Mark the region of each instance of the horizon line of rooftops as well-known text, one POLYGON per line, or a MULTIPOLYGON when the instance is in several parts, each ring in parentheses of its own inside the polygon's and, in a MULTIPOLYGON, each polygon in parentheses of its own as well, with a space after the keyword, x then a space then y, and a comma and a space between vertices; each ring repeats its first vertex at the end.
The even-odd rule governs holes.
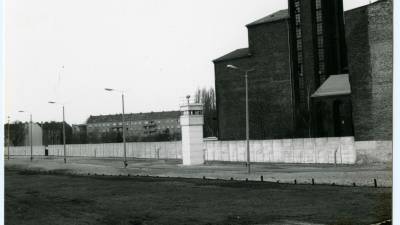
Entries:
MULTIPOLYGON (((149 112, 127 113, 124 114, 126 122, 127 123, 134 120, 137 121, 148 121, 150 122, 155 120, 156 121, 168 119, 170 120, 173 118, 179 119, 180 114, 181 116, 181 111, 177 110, 170 110, 168 111, 153 111, 149 112)), ((117 113, 115 114, 111 114, 89 115, 85 123, 71 124, 71 126, 75 126, 84 125, 92 123, 102 123, 117 122, 121 122, 122 113, 117 113)), ((62 123, 62 121, 44 121, 46 122, 40 121, 42 122, 32 122, 35 124, 39 124, 39 125, 47 123, 62 123)), ((17 120, 13 123, 19 122, 24 123, 29 123, 29 121, 22 122, 17 120)))

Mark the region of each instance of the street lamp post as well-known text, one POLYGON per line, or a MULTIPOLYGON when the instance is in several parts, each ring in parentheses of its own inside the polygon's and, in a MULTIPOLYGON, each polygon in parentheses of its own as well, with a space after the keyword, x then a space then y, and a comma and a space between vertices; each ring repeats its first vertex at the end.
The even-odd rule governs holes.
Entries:
MULTIPOLYGON (((64 157, 64 163, 66 163, 66 142, 65 125, 65 109, 64 104, 61 104, 62 106, 62 111, 63 121, 62 125, 63 137, 63 141, 64 157)), ((53 104, 59 104, 59 103, 53 101, 49 101, 48 103, 53 104)))
POLYGON ((33 125, 32 120, 32 113, 31 113, 27 111, 20 110, 19 112, 24 113, 29 113, 30 115, 30 126, 29 131, 30 135, 29 133, 30 141, 30 159, 32 162, 33 158, 33 134, 32 136, 33 132, 33 128, 32 130, 33 125))
POLYGON ((248 169, 248 173, 251 173, 250 160, 250 155, 249 136, 249 115, 248 96, 248 73, 253 71, 256 69, 243 70, 240 68, 236 66, 232 65, 227 65, 227 69, 228 68, 241 71, 244 72, 245 84, 245 96, 246 114, 246 147, 247 157, 247 161, 246 165, 248 169))
POLYGON ((10 157, 10 116, 8 116, 8 122, 7 137, 7 150, 8 148, 7 152, 8 150, 7 158, 9 161, 10 157))
POLYGON ((122 97, 122 132, 123 140, 124 158, 124 163, 125 169, 128 166, 126 152, 126 144, 125 125, 125 121, 124 104, 124 93, 123 91, 110 88, 105 88, 106 91, 116 91, 121 93, 122 97))

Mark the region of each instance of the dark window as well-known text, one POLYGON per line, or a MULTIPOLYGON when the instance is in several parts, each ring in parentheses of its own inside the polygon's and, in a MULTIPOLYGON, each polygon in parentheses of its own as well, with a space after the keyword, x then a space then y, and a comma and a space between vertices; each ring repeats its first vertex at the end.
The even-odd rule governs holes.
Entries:
POLYGON ((304 104, 305 100, 305 94, 303 89, 300 89, 299 93, 300 101, 301 102, 303 102, 304 104))
POLYGON ((299 79, 299 87, 300 89, 304 89, 304 80, 303 79, 299 79))
POLYGON ((298 65, 298 72, 301 77, 303 74, 303 66, 300 62, 298 65))

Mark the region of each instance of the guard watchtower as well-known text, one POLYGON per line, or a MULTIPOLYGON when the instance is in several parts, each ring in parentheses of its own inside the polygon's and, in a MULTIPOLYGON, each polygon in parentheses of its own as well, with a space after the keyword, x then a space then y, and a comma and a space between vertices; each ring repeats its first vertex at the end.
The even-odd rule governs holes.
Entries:
POLYGON ((199 165, 204 163, 203 140, 203 126, 204 122, 203 115, 203 105, 199 103, 190 103, 189 98, 191 97, 187 95, 187 103, 180 106, 181 114, 180 119, 182 139, 182 155, 183 165, 199 165))

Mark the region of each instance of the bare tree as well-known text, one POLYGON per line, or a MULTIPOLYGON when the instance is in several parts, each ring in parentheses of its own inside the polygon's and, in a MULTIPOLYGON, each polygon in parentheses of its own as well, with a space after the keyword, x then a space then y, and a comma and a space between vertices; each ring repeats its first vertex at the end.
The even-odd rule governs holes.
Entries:
POLYGON ((198 88, 195 93, 194 98, 196 103, 202 103, 203 105, 204 123, 203 129, 203 133, 204 137, 217 136, 217 128, 216 109, 215 90, 211 87, 207 89, 206 87, 202 88, 202 89, 198 88))

